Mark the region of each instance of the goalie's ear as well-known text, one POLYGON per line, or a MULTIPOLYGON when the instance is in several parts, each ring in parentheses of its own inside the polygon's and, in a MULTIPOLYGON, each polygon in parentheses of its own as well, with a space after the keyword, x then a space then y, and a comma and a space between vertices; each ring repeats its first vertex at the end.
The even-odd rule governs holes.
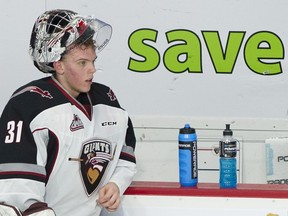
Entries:
POLYGON ((53 62, 53 66, 56 72, 56 74, 63 75, 64 74, 64 70, 63 65, 61 61, 55 61, 57 62, 53 62))
POLYGON ((22 216, 21 211, 15 206, 9 205, 4 203, 0 203, 0 215, 11 216, 22 216))
POLYGON ((41 202, 37 202, 33 204, 28 208, 28 209, 23 212, 23 216, 56 216, 55 212, 45 203, 41 202))

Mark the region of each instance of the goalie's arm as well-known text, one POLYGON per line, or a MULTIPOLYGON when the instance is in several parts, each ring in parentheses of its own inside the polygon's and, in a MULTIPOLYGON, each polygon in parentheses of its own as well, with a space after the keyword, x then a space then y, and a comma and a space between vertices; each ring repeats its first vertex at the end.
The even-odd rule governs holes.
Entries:
POLYGON ((0 215, 6 215, 5 213, 1 214, 1 212, 7 212, 7 215, 28 215, 35 216, 42 214, 41 215, 53 216, 55 215, 51 209, 44 203, 45 187, 47 180, 46 167, 44 166, 50 163, 47 161, 46 142, 49 137, 48 130, 35 131, 35 129, 30 128, 31 123, 35 118, 35 110, 33 105, 38 104, 40 101, 35 98, 30 97, 30 94, 21 94, 11 98, 5 107, 0 118, 0 202, 0 215), (19 105, 23 101, 31 101, 29 109, 19 105), (18 131, 16 137, 14 129, 18 131))

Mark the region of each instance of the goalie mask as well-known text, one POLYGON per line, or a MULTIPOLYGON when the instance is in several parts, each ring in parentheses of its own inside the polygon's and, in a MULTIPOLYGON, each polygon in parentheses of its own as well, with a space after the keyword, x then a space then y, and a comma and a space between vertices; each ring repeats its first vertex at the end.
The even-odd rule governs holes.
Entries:
POLYGON ((100 52, 109 42, 112 32, 112 28, 110 25, 91 16, 82 16, 70 10, 50 10, 52 11, 47 11, 37 18, 33 28, 30 40, 29 52, 36 67, 41 71, 45 73, 54 73, 53 62, 60 60, 67 47, 73 44, 80 44, 91 38, 93 39, 96 47, 96 52, 100 52))

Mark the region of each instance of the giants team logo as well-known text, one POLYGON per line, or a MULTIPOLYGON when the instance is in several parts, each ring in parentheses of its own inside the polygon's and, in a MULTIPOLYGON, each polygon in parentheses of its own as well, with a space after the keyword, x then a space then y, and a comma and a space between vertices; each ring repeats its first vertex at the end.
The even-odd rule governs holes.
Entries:
POLYGON ((95 191, 101 181, 102 178, 109 163, 112 159, 112 144, 109 142, 105 140, 99 139, 95 139, 85 142, 83 145, 82 153, 80 158, 84 161, 80 163, 81 165, 81 174, 87 194, 90 195, 95 191))

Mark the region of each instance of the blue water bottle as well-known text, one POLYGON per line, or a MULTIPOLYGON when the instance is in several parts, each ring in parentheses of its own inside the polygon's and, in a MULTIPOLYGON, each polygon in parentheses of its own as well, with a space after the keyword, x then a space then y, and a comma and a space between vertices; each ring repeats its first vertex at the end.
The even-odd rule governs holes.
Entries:
POLYGON ((223 137, 220 141, 219 143, 220 155, 220 178, 219 180, 220 188, 236 188, 237 186, 237 166, 236 162, 237 146, 237 140, 232 137, 233 136, 233 132, 230 128, 230 124, 226 124, 226 128, 223 132, 223 137))
POLYGON ((179 141, 179 175, 181 187, 182 186, 188 187, 197 186, 198 180, 198 169, 197 148, 197 138, 196 133, 194 128, 191 128, 189 124, 185 124, 184 128, 179 129, 178 143, 179 141))

